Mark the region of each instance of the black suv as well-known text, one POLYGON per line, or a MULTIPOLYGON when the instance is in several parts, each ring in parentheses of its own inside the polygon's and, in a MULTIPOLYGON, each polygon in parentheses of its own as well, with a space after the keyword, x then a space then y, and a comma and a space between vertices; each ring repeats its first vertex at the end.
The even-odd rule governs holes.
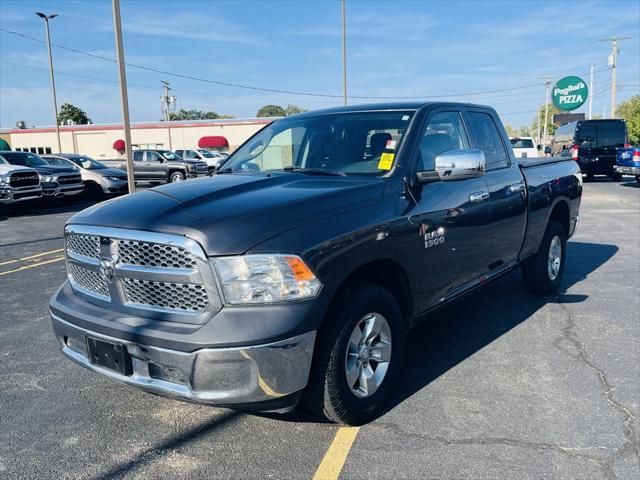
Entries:
POLYGON ((584 120, 570 123, 560 126, 555 132, 552 145, 552 156, 569 156, 579 163, 582 173, 591 179, 595 175, 608 175, 615 181, 620 181, 621 175, 613 170, 616 162, 616 148, 628 146, 627 126, 624 120, 614 119, 606 120, 584 120))

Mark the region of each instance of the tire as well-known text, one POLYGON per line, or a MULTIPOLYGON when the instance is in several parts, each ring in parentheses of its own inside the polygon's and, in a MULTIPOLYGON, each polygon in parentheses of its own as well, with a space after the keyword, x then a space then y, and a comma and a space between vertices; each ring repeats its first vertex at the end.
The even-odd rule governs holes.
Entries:
POLYGON ((104 195, 104 194, 101 187, 97 184, 92 182, 85 184, 85 192, 86 196, 90 199, 101 199, 104 195))
POLYGON ((619 182, 622 180, 622 176, 620 173, 616 172, 611 175, 611 180, 615 182, 619 182))
POLYGON ((309 383, 305 393, 306 404, 313 413, 332 422, 354 425, 361 425, 375 418, 382 412, 385 402, 392 391, 401 369, 404 352, 405 332, 400 308, 394 296, 384 288, 373 284, 357 283, 348 288, 331 309, 319 334, 309 383), (358 355, 356 342, 362 333, 360 327, 382 325, 385 320, 387 328, 382 327, 371 339, 372 350, 360 348, 358 355), (368 358, 365 372, 371 374, 371 383, 364 382, 360 386, 359 375, 355 374, 365 362, 357 363, 362 358, 368 358), (377 362, 374 358, 384 352, 388 353, 389 362, 377 362), (350 379, 358 378, 353 385, 348 382, 348 368, 353 374, 350 379), (384 348, 385 343, 390 343, 390 349, 384 348))
POLYGON ((590 182, 594 180, 594 174, 592 173, 587 173, 586 176, 585 180, 590 182))
POLYGON ((175 183, 180 182, 185 180, 186 178, 185 174, 179 171, 174 171, 169 174, 168 183, 175 183))
POLYGON ((566 259, 566 235, 565 231, 559 222, 551 220, 543 237, 540 248, 537 254, 525 261, 522 266, 522 271, 525 284, 528 290, 533 293, 540 294, 549 294, 555 292, 561 283, 566 259), (559 259, 557 257, 559 247, 559 259), (553 246, 554 252, 551 251, 553 246))
POLYGON ((636 182, 639 183, 640 183, 640 175, 636 175, 635 178, 636 182))

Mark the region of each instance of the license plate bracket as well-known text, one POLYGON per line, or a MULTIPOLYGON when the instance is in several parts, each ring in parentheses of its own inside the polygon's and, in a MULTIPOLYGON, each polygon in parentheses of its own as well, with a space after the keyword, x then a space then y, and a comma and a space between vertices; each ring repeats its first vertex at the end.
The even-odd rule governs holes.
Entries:
POLYGON ((103 368, 113 371, 122 375, 128 376, 132 374, 132 362, 131 357, 126 350, 125 346, 121 344, 107 341, 87 336, 86 342, 88 357, 91 364, 103 368))

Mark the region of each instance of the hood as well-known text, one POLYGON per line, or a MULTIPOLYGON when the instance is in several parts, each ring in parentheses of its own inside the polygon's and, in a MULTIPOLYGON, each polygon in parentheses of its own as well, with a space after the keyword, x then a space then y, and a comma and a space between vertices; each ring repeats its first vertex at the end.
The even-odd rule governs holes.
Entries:
POLYGON ((72 173, 79 174, 80 172, 76 169, 68 167, 50 166, 43 166, 37 165, 39 166, 29 167, 35 170, 41 174, 61 174, 72 173))
POLYGON ((7 174, 17 172, 28 172, 30 173, 34 171, 34 169, 30 167, 26 167, 14 165, 2 164, 0 162, 0 174, 7 174))
POLYGON ((112 168, 104 168, 106 169, 84 170, 82 171, 88 173, 93 173, 97 174, 101 176, 107 176, 122 177, 126 180, 126 171, 120 169, 112 168))
POLYGON ((200 243, 208 255, 240 254, 276 235, 312 222, 377 203, 381 199, 385 181, 376 177, 322 177, 293 173, 271 174, 246 174, 220 175, 166 185, 98 204, 75 215, 68 223, 142 230, 186 235, 200 243))

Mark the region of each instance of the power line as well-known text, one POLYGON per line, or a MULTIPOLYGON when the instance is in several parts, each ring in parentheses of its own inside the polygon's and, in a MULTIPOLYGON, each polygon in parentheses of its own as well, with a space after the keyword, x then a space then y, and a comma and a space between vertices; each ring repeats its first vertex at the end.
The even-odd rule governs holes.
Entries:
MULTIPOLYGON (((267 88, 214 80, 171 72, 150 67, 143 66, 130 63, 125 64, 130 67, 163 75, 168 75, 180 78, 223 86, 275 93, 280 93, 303 96, 334 98, 344 98, 341 95, 305 92, 267 88)), ((518 90, 530 88, 539 85, 536 83, 507 88, 482 91, 439 95, 384 96, 351 96, 351 98, 358 99, 420 99, 443 98, 473 96, 491 93, 498 93, 518 90)), ((98 59, 110 62, 115 63, 115 59, 100 55, 53 43, 51 44, 57 48, 98 59)), ((41 39, 3 28, 0 28, 1 31, 40 43, 45 43, 41 39)))

